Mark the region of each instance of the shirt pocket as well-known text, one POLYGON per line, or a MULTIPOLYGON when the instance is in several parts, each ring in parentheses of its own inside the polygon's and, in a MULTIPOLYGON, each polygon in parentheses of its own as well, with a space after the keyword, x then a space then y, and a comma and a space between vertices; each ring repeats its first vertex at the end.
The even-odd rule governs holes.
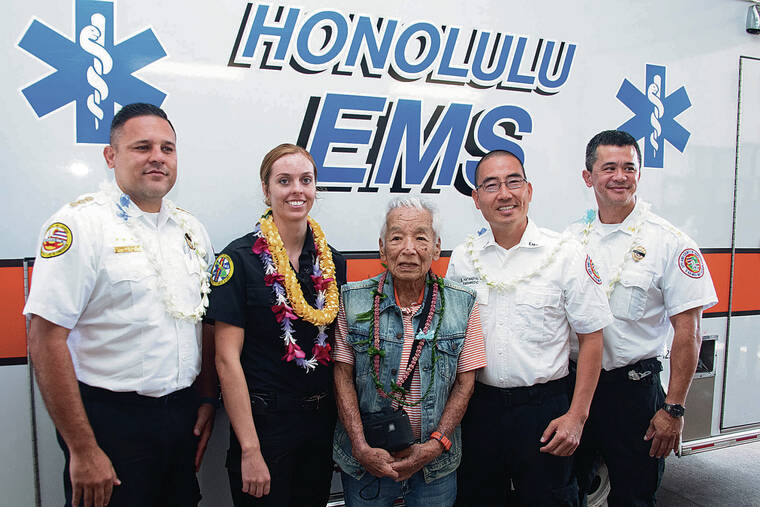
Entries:
POLYGON ((524 290, 520 292, 515 303, 514 322, 516 335, 520 340, 533 343, 545 343, 557 338, 550 333, 551 327, 551 322, 563 316, 562 301, 562 294, 560 290, 547 288, 545 289, 534 289, 524 290))
POLYGON ((654 273, 647 271, 629 271, 621 273, 621 278, 611 295, 610 300, 610 307, 613 314, 616 317, 629 320, 637 320, 643 317, 646 307, 648 296, 648 290, 651 285, 654 273))
POLYGON ((155 287, 150 282, 149 277, 154 274, 145 266, 145 262, 135 254, 118 254, 124 257, 115 256, 107 259, 104 268, 110 283, 109 290, 109 296, 112 301, 110 308, 116 317, 120 317, 129 322, 144 322, 148 319, 157 298, 163 309, 163 295, 154 293, 155 287))

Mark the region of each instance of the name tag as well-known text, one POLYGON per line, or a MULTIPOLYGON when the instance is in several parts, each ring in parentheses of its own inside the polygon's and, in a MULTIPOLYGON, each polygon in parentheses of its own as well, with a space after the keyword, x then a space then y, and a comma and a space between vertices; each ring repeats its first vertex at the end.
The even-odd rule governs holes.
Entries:
POLYGON ((471 289, 475 290, 479 304, 483 305, 488 303, 488 293, 489 295, 488 287, 483 281, 480 277, 474 276, 464 276, 466 277, 461 277, 458 281, 463 285, 471 289))
POLYGON ((114 253, 118 254, 123 253, 127 253, 138 252, 142 251, 142 250, 140 245, 131 245, 129 246, 115 246, 114 249, 114 253))

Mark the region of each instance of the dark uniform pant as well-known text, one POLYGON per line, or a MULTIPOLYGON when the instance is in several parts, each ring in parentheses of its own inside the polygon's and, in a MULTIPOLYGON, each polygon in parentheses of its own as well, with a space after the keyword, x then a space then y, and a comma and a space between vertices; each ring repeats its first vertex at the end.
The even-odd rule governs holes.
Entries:
POLYGON ((562 379, 529 387, 499 389, 476 382, 475 389, 462 423, 462 461, 458 474, 457 507, 477 507, 514 505, 537 506, 577 506, 578 490, 572 471, 572 457, 561 457, 539 452, 541 436, 550 421, 566 413, 569 407, 567 379, 562 379), (510 493, 510 479, 515 491, 510 493))
POLYGON ((332 443, 336 418, 335 402, 333 398, 324 394, 302 399, 295 399, 268 393, 251 393, 254 421, 263 457, 269 470, 271 481, 269 494, 258 498, 242 492, 241 463, 241 447, 231 426, 230 431, 230 447, 228 452, 227 465, 231 492, 235 506, 308 507, 325 507, 329 497, 332 475, 332 443))
MULTIPOLYGON (((184 507, 197 505, 201 497, 194 466, 194 460, 198 439, 193 433, 199 402, 198 394, 190 387, 160 398, 142 396, 132 392, 115 392, 89 386, 80 382, 80 390, 85 410, 98 444, 111 461, 117 476, 123 484, 114 487, 109 507, 162 507, 169 506, 184 507)), ((72 489, 69 472, 70 454, 62 438, 58 433, 57 438, 66 458, 64 473, 64 488, 67 507, 71 505, 72 489)))
POLYGON ((664 404, 665 396, 660 381, 661 364, 656 358, 641 361, 633 365, 609 371, 602 371, 579 447, 576 451, 576 471, 582 496, 590 489, 595 459, 600 455, 608 467, 611 489, 608 499, 608 506, 655 506, 655 493, 659 486, 664 469, 664 459, 649 457, 651 442, 643 440, 651 419, 664 404))

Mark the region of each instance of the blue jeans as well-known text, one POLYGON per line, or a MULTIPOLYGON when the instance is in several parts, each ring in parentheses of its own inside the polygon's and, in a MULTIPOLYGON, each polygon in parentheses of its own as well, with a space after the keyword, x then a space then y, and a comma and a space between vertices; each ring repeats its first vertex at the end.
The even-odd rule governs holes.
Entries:
POLYGON ((410 507, 451 507, 456 497, 456 473, 451 473, 430 483, 425 483, 423 471, 420 470, 405 481, 397 482, 389 478, 377 478, 366 472, 360 481, 345 473, 341 474, 346 507, 391 507, 396 498, 403 497, 406 505, 410 507))

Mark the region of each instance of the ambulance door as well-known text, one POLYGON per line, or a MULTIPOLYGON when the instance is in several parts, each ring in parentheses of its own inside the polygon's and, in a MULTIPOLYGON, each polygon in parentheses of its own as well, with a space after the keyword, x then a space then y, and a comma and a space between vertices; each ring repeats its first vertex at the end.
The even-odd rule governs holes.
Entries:
POLYGON ((733 269, 724 382, 724 399, 721 430, 760 423, 760 406, 757 402, 757 387, 760 383, 760 293, 760 228, 757 221, 760 213, 760 58, 740 57, 738 133, 737 149, 734 236, 732 258, 733 269))

